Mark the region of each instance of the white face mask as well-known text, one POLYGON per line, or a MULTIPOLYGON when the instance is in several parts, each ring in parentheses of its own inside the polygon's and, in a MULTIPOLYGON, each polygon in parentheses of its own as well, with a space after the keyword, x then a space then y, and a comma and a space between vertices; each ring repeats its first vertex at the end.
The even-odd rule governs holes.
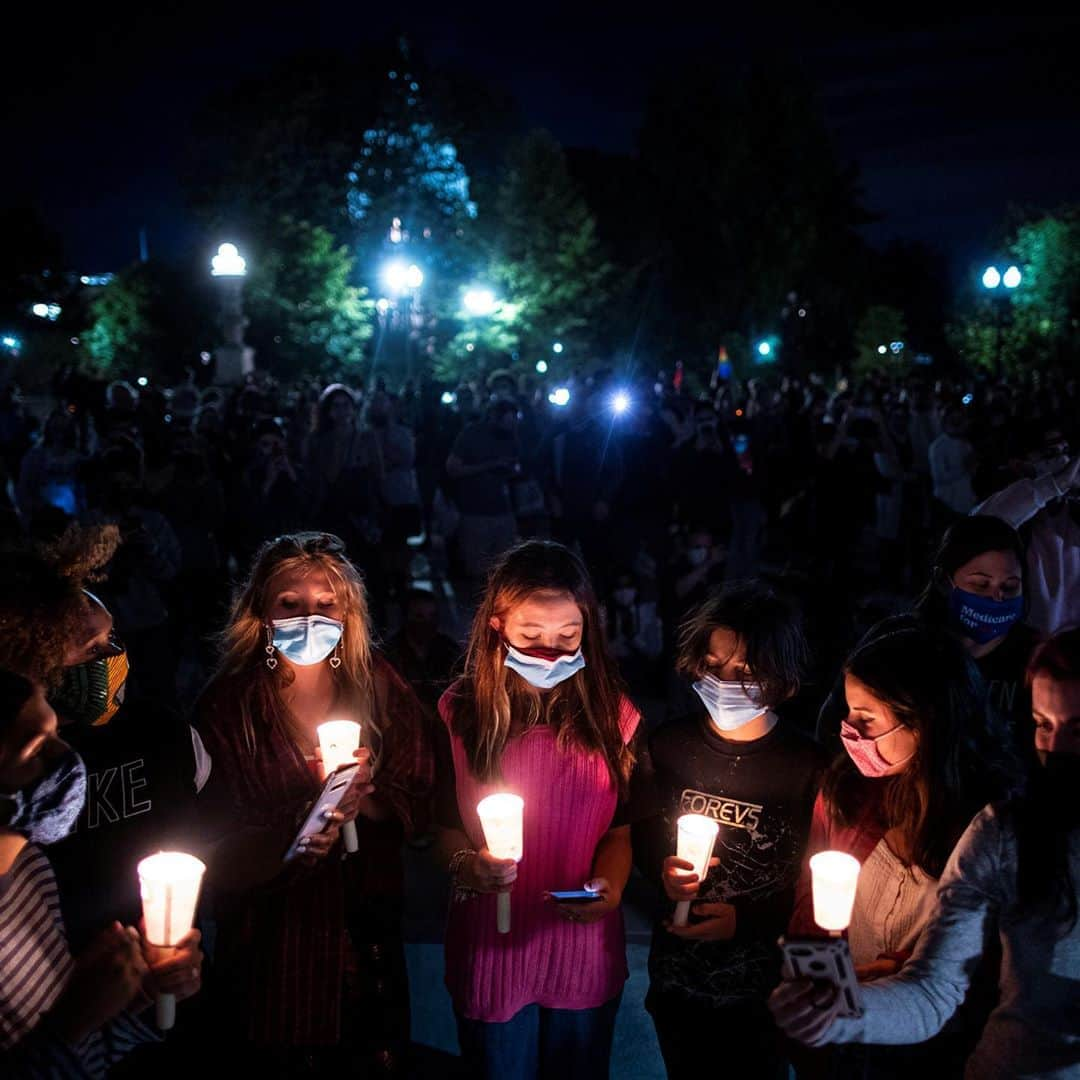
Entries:
POLYGON ((536 688, 546 690, 551 689, 572 676, 585 667, 585 660, 580 648, 575 653, 562 655, 555 659, 531 656, 518 650, 507 642, 505 646, 507 653, 504 664, 536 688))
POLYGON ((740 681, 722 681, 710 674, 693 683, 693 688, 706 707, 714 725, 721 731, 731 731, 741 728, 766 712, 760 689, 752 685, 745 689, 740 681))
POLYGON ((314 615, 272 621, 272 646, 293 665, 310 666, 320 663, 332 654, 342 638, 343 624, 337 620, 314 615))

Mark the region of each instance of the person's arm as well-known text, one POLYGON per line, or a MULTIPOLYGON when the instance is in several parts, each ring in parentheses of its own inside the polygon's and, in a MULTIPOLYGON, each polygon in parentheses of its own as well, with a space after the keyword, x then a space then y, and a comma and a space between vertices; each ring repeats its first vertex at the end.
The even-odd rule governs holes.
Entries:
POLYGON ((1020 479, 987 499, 973 509, 970 514, 992 515, 1004 520, 1014 528, 1018 529, 1042 510, 1049 502, 1061 497, 1077 485, 1080 468, 1080 455, 1060 471, 1035 479, 1020 479))

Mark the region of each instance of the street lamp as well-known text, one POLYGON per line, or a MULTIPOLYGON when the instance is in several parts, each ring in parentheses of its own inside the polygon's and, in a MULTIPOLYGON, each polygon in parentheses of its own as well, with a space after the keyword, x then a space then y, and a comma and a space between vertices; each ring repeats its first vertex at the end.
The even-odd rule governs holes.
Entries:
POLYGON ((630 409, 631 401, 629 394, 625 391, 621 390, 615 393, 611 400, 611 407, 613 412, 617 417, 624 414, 630 409))
POLYGON ((536 362, 535 369, 539 374, 546 374, 549 366, 546 360, 542 359, 536 362))
POLYGON ((399 295, 403 295, 409 290, 419 289, 423 283, 424 277, 422 270, 415 264, 408 264, 402 259, 393 259, 384 264, 381 276, 384 283, 390 292, 399 295))
MULTIPOLYGON (((402 356, 406 377, 411 379, 412 373, 411 366, 410 343, 413 319, 413 296, 421 287, 425 279, 421 268, 414 263, 410 264, 401 258, 393 258, 384 263, 381 269, 380 277, 388 292, 393 296, 399 298, 398 312, 391 322, 399 326, 403 332, 402 356)), ((388 313, 392 306, 388 300, 384 310, 388 313)))
POLYGON ((565 387, 558 387, 547 396, 550 403, 558 407, 565 407, 569 403, 571 395, 569 389, 565 387))
POLYGON ((230 384, 242 383, 245 377, 254 370, 254 349, 244 343, 244 331, 249 322, 243 311, 243 281, 247 271, 246 261, 240 254, 235 244, 226 242, 219 245, 217 253, 211 260, 211 276, 221 281, 221 322, 224 342, 214 350, 217 361, 216 378, 218 382, 230 384))
POLYGON ((1001 298, 1019 287, 1022 281, 1022 273, 1018 266, 1011 264, 1002 272, 994 265, 987 266, 982 273, 981 282, 984 287, 996 301, 993 305, 995 333, 995 374, 1000 379, 1002 372, 1002 325, 1004 314, 1004 309, 1001 298), (996 291, 1002 284, 1006 292, 1001 294, 996 291))
POLYGON ((487 317, 493 313, 497 305, 497 301, 494 293, 490 288, 482 287, 470 287, 465 292, 463 298, 463 304, 467 313, 475 317, 487 317))
POLYGON ((552 351, 557 355, 561 354, 564 350, 564 347, 562 343, 558 341, 552 344, 552 351))
POLYGON ((236 245, 229 243, 219 245, 218 252, 211 260, 212 276, 219 277, 241 277, 246 276, 246 261, 239 253, 236 245))

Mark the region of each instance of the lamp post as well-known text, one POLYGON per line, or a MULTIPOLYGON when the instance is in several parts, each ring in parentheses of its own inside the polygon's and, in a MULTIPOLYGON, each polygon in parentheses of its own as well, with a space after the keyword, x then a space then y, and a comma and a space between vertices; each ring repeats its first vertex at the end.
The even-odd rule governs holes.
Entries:
POLYGON ((246 375, 254 371, 254 349, 244 343, 244 331, 249 322, 243 312, 242 296, 243 282, 247 272, 246 261, 233 243, 222 243, 211 261, 211 275, 220 281, 221 299, 221 322, 224 342, 214 350, 217 363, 216 378, 219 383, 234 384, 242 383, 246 375))
POLYGON ((990 265, 985 268, 981 276, 981 284, 991 298, 994 315, 995 337, 995 376, 1000 379, 1002 372, 1002 325, 1004 313, 1004 304, 1007 298, 1022 283, 1022 273, 1017 265, 1008 266, 1003 272, 996 266, 990 265))
POLYGON ((380 276, 383 286, 395 300, 387 305, 387 312, 391 307, 395 308, 398 316, 397 321, 403 333, 403 367, 407 378, 412 378, 410 343, 413 314, 412 310, 414 297, 424 283, 424 273, 418 265, 407 263, 404 259, 394 258, 384 264, 380 276))

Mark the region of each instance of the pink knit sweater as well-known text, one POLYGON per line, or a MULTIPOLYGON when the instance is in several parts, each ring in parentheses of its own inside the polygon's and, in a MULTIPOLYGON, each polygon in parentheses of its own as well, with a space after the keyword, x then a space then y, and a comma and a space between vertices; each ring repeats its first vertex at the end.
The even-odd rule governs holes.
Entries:
MULTIPOLYGON (((550 728, 541 725, 508 742, 501 763, 502 781, 481 784, 469 770, 462 741, 451 733, 458 808, 471 843, 479 849, 485 842, 475 807, 485 795, 508 790, 524 798, 523 856, 512 893, 512 924, 510 934, 497 933, 495 894, 481 895, 451 906, 446 933, 446 983, 456 1009, 469 1019, 504 1023, 529 1003, 562 1010, 598 1007, 618 994, 627 977, 623 920, 620 910, 591 925, 568 922, 542 897, 546 890, 580 889, 591 876, 596 846, 610 827, 617 804, 617 790, 600 755, 560 751, 550 728)), ((629 742, 641 718, 625 698, 619 711, 623 738, 629 742)), ((449 728, 456 690, 453 686, 440 701, 440 713, 449 728)))

